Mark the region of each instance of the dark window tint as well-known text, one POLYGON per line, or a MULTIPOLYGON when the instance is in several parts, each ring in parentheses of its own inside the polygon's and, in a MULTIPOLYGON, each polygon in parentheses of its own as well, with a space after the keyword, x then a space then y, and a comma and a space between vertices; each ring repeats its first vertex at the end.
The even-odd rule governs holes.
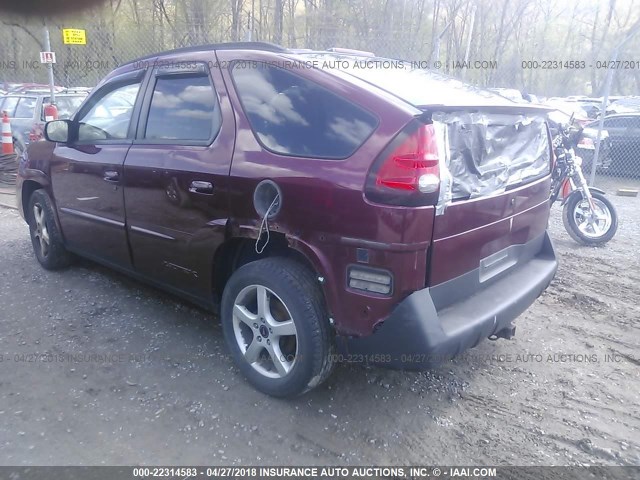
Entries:
POLYGON ((220 115, 214 91, 208 76, 170 76, 157 78, 150 107, 145 135, 145 139, 160 140, 172 140, 203 141, 211 139, 220 127, 220 115))
POLYGON ((37 98, 31 97, 23 97, 19 100, 14 116, 16 118, 32 118, 34 114, 35 107, 37 102, 37 98))
POLYGON ((373 116, 341 97, 303 78, 284 69, 259 63, 244 64, 240 62, 234 66, 232 73, 238 93, 249 121, 260 142, 267 148, 275 152, 287 155, 326 158, 347 158, 365 141, 375 128, 377 121, 373 116))
POLYGON ((6 97, 3 103, 2 104, 2 111, 6 111, 9 117, 14 117, 15 110, 19 99, 18 97, 6 97))
MULTIPOLYGON (((83 96, 56 96, 56 105, 58 112, 58 119, 68 119, 72 116, 82 103, 86 97, 83 96)), ((44 111, 44 106, 50 103, 49 97, 45 97, 43 100, 42 113, 41 111, 42 120, 46 119, 45 118, 44 111)))

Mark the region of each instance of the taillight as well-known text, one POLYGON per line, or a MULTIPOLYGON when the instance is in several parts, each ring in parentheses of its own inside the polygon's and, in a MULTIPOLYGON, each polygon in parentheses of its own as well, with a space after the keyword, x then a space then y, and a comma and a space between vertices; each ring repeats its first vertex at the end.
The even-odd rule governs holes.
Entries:
POLYGON ((390 143, 376 160, 370 170, 365 191, 367 198, 381 203, 412 206, 433 204, 437 202, 440 185, 439 162, 439 154, 434 126, 430 124, 423 124, 415 120, 390 143))

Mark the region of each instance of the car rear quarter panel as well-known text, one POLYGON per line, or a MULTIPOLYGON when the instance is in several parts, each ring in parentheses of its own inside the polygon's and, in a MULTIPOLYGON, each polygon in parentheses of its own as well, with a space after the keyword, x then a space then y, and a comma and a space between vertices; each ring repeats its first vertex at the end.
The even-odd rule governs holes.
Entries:
POLYGON ((261 219, 254 208, 253 195, 256 185, 263 179, 272 179, 280 186, 283 195, 281 212, 269 223, 272 230, 285 234, 291 246, 305 255, 324 279, 323 288, 330 312, 340 334, 370 335, 375 324, 382 320, 401 299, 425 285, 427 249, 431 241, 434 211, 433 207, 414 208, 392 207, 372 204, 365 199, 363 193, 366 177, 372 162, 389 141, 405 126, 418 111, 381 97, 371 90, 315 69, 300 69, 295 73, 339 94, 373 113, 379 120, 378 128, 350 158, 343 160, 329 160, 285 156, 266 151, 257 141, 244 114, 229 71, 230 62, 237 59, 272 62, 280 60, 272 54, 237 51, 218 51, 217 55, 236 115, 237 135, 229 186, 232 217, 241 229, 252 232, 253 237, 257 236, 261 219), (357 263, 356 252, 359 247, 369 251, 369 266, 391 270, 394 276, 394 291, 391 297, 354 292, 347 288, 347 266, 357 263))

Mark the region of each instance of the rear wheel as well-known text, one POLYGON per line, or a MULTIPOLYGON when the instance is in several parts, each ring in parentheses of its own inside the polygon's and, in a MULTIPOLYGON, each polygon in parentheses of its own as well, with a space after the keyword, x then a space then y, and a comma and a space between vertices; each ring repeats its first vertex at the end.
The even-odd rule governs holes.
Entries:
POLYGON ((617 213, 612 203, 603 195, 597 192, 591 192, 592 200, 596 211, 592 211, 588 201, 578 194, 572 195, 564 206, 563 215, 563 221, 565 228, 571 237, 576 241, 585 245, 594 246, 603 244, 611 240, 617 231, 618 223, 617 213))
POLYGON ((303 265, 291 260, 273 257, 252 262, 238 269, 230 278, 223 293, 221 313, 221 320, 225 339, 235 362, 251 384, 264 393, 278 397, 292 397, 303 393, 317 386, 327 378, 331 372, 333 343, 323 298, 314 276, 303 265))
POLYGON ((30 230, 30 234, 34 252, 38 261, 45 269, 52 270, 59 269, 68 266, 71 262, 71 256, 64 247, 61 235, 58 229, 55 221, 52 203, 48 194, 43 190, 39 189, 34 191, 29 200, 27 215, 30 230))

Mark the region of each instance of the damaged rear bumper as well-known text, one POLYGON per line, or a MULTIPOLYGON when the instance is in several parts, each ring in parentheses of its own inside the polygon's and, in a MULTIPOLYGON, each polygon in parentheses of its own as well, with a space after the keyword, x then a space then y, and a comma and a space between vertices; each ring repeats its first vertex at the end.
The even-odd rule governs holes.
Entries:
POLYGON ((440 310, 436 309, 430 288, 417 291, 398 304, 392 313, 370 336, 346 338, 342 346, 349 358, 360 358, 383 367, 414 370, 426 369, 441 363, 475 346, 483 339, 490 337, 501 337, 510 338, 514 331, 512 321, 527 309, 551 282, 557 269, 557 261, 551 240, 545 231, 541 250, 528 261, 511 269, 498 279, 468 298, 464 298, 440 310))

